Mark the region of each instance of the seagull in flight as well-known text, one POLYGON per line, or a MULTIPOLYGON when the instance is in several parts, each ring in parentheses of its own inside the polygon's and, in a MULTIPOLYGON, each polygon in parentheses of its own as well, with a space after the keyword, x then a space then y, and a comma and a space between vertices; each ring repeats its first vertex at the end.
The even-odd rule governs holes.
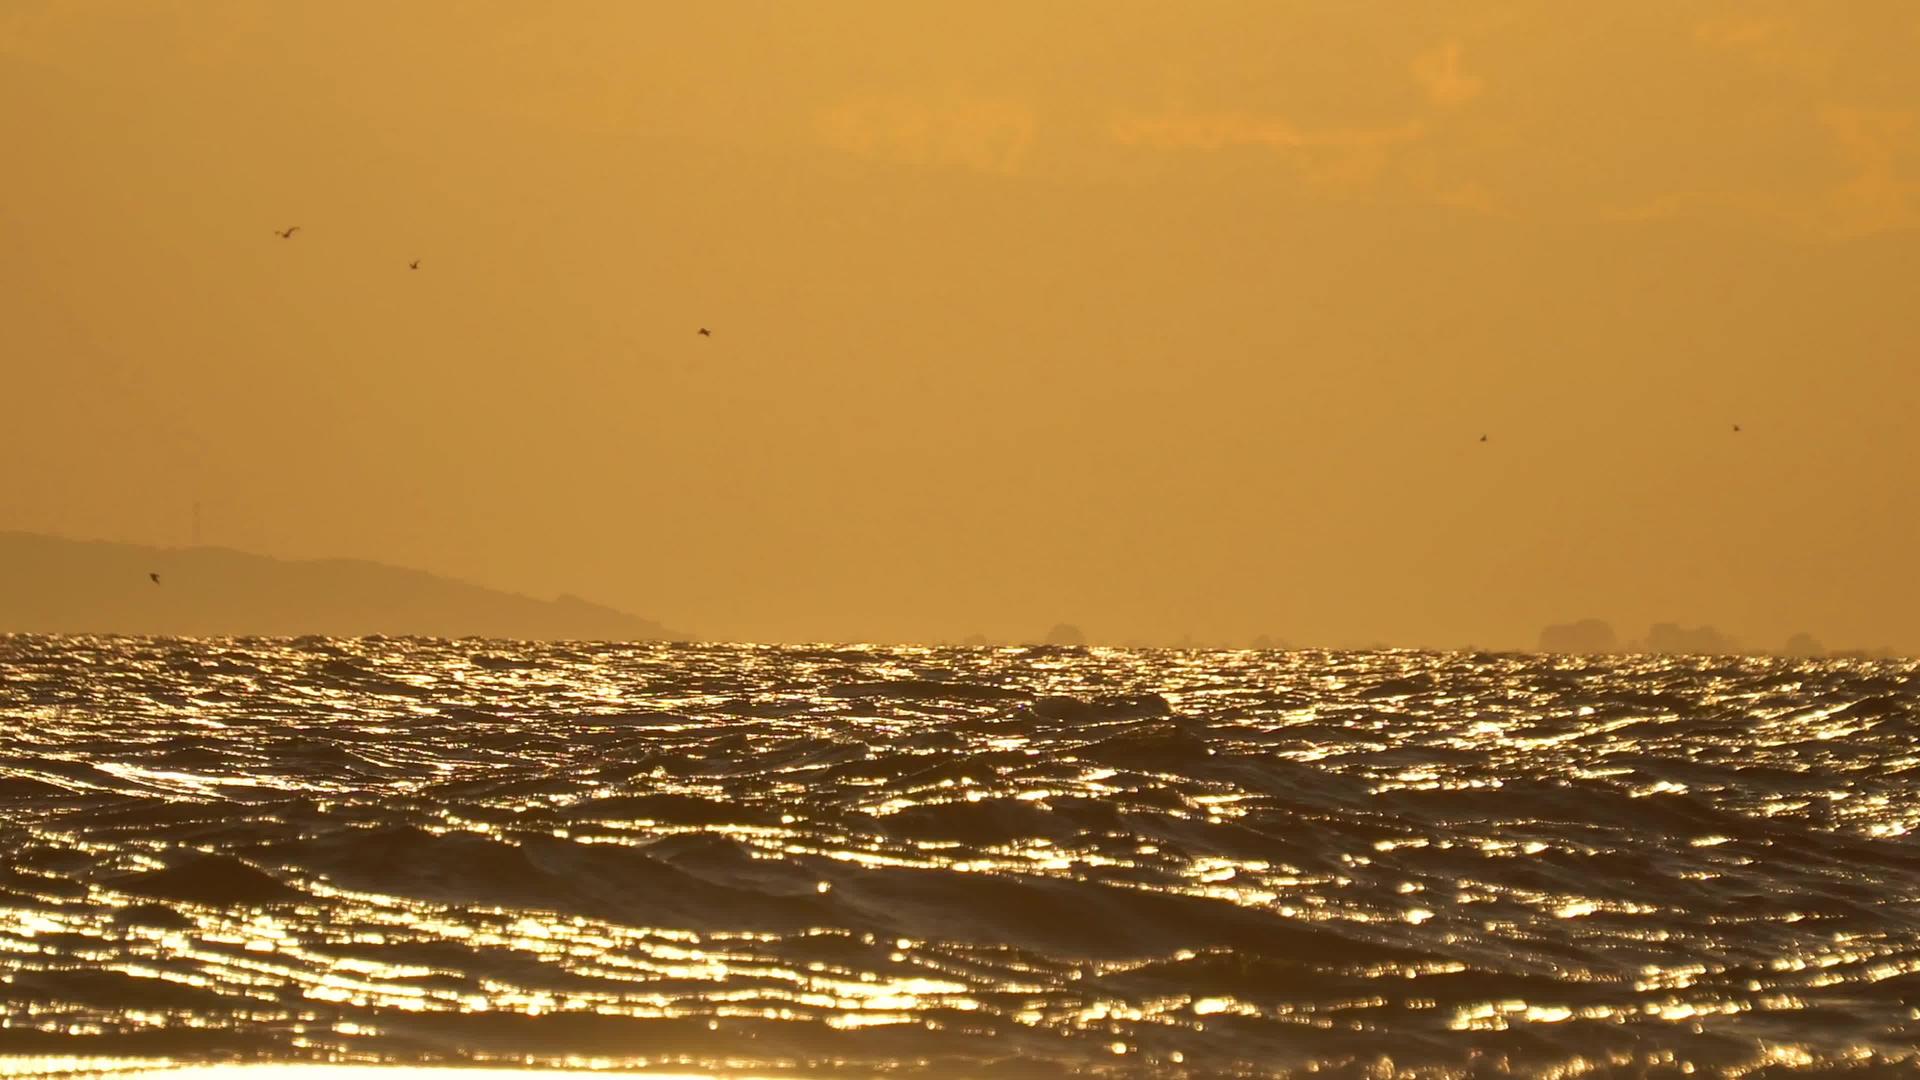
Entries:
POLYGON ((284 240, 289 239, 302 227, 297 225, 281 230, 274 230, 276 236, 284 240))
POLYGON ((410 270, 418 270, 421 264, 421 260, 415 259, 410 261, 408 265, 410 270))
POLYGON ((711 337, 712 333, 710 329, 703 326, 699 328, 697 332, 699 336, 711 337))
POLYGON ((153 584, 159 585, 161 581, 160 576, 157 572, 150 572, 148 576, 153 584))

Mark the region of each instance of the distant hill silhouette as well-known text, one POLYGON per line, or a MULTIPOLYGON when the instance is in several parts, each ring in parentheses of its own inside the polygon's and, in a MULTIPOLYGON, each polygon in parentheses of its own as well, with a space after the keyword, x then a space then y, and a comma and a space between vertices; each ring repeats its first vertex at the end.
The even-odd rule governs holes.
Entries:
POLYGON ((1074 647, 1087 645, 1086 635, 1079 627, 1065 623, 1055 625, 1048 633, 1044 642, 1049 645, 1074 647))
POLYGON ((685 637, 646 619, 570 596, 548 601, 469 584, 420 571, 349 559, 294 561, 211 547, 170 549, 0 531, 0 632, 207 636, 396 635, 628 641, 685 637))
POLYGON ((1739 643, 1710 625, 1689 628, 1673 623, 1659 623, 1651 626, 1643 647, 1648 653, 1691 655, 1734 655, 1742 652, 1739 643))
POLYGON ((1798 632, 1789 637, 1780 655, 1792 657, 1818 657, 1826 655, 1826 650, 1820 641, 1807 632, 1798 632))
POLYGON ((1539 635, 1539 649, 1544 653, 1600 654, 1617 652, 1620 646, 1612 626, 1601 619, 1588 618, 1571 623, 1550 625, 1544 628, 1539 635))

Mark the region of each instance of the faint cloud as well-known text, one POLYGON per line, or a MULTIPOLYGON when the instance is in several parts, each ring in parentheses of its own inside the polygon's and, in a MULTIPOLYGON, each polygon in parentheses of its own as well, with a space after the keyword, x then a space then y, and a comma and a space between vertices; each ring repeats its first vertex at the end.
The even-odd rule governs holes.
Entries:
POLYGON ((1421 129, 1416 122, 1385 128, 1303 130, 1282 118, 1241 112, 1200 112, 1168 110, 1154 113, 1126 113, 1115 118, 1110 128, 1115 139, 1125 145, 1142 145, 1165 149, 1217 150, 1237 146, 1255 145, 1288 150, 1319 149, 1357 150, 1385 146, 1418 138, 1421 129))
POLYGON ((1411 65, 1412 74, 1422 85, 1430 102, 1444 108, 1457 107, 1479 96, 1486 87, 1483 78, 1462 73, 1460 66, 1461 47, 1459 43, 1450 41, 1415 58, 1411 65))
MULTIPOLYGON (((1282 154, 1309 183, 1342 191, 1372 187, 1389 178, 1416 190, 1422 198, 1453 207, 1490 213, 1497 201, 1485 186, 1439 176, 1433 155, 1407 152, 1413 145, 1433 140, 1430 116, 1415 116, 1401 122, 1371 126, 1305 127, 1282 115, 1238 110, 1200 110, 1176 108, 1118 113, 1109 122, 1109 136, 1120 145, 1172 151, 1216 151, 1244 147, 1264 148, 1282 154)), ((1485 90, 1485 80, 1461 70, 1461 45, 1451 40, 1413 58, 1409 69, 1431 105, 1443 109, 1455 108, 1479 96, 1485 90)))
POLYGON ((1776 16, 1742 16, 1705 20, 1695 27, 1695 39, 1710 46, 1748 52, 1763 53, 1775 50, 1791 35, 1792 25, 1788 19, 1776 16))
POLYGON ((1022 102, 954 95, 937 102, 901 96, 860 98, 843 102, 816 114, 817 133, 829 146, 857 156, 908 165, 958 167, 983 172, 1009 175, 1019 171, 1034 137, 1036 122, 1033 110, 1022 102))
POLYGON ((1360 188, 1374 184, 1388 167, 1390 148, 1417 140, 1422 134, 1422 126, 1415 122, 1380 128, 1303 129, 1280 117, 1242 112, 1200 112, 1181 110, 1119 114, 1110 123, 1110 136, 1122 145, 1168 150, 1216 151, 1236 147, 1264 147, 1285 153, 1309 182, 1336 188, 1360 188))
MULTIPOLYGON (((1738 196, 1738 204, 1771 203, 1775 215, 1813 233, 1842 236, 1920 227, 1920 114, 1906 104, 1914 100, 1910 72, 1893 79, 1904 57, 1896 27, 1903 24, 1899 6, 1858 5, 1847 18, 1828 18, 1822 9, 1801 6, 1790 14, 1744 14, 1696 23, 1693 36, 1703 45, 1735 56, 1758 69, 1793 79, 1798 97, 1775 127, 1791 131, 1811 117, 1826 131, 1828 157, 1808 146, 1808 163, 1832 168, 1844 178, 1837 183, 1818 181, 1793 191, 1774 191, 1771 200, 1756 192, 1738 196), (1820 106, 1836 99, 1860 104, 1820 106)), ((1739 208, 1730 196, 1715 201, 1739 208)))
POLYGON ((1666 193, 1634 204, 1600 206, 1597 212, 1598 219, 1605 221, 1639 223, 1678 219, 1735 215, 1747 218, 1762 219, 1794 227, 1806 225, 1805 214, 1797 214, 1786 197, 1755 191, 1731 190, 1698 190, 1666 193))
POLYGON ((1637 222, 1732 215, 1819 235, 1849 236, 1920 227, 1920 137, 1920 114, 1912 110, 1888 110, 1833 106, 1821 111, 1820 118, 1838 152, 1838 171, 1846 177, 1836 184, 1794 190, 1730 189, 1673 192, 1633 205, 1601 208, 1602 220, 1637 222))
POLYGON ((1695 26, 1694 37, 1703 45, 1737 55, 1762 68, 1805 75, 1816 75, 1829 66, 1832 53, 1830 46, 1817 42, 1795 21, 1783 16, 1747 16, 1708 19, 1695 26))
POLYGON ((1914 110, 1896 110, 1830 107, 1822 115, 1822 120, 1835 139, 1842 156, 1854 173, 1829 195, 1836 226, 1843 232, 1862 233, 1920 226, 1920 181, 1906 178, 1920 171, 1920 139, 1916 139, 1917 115, 1914 110))

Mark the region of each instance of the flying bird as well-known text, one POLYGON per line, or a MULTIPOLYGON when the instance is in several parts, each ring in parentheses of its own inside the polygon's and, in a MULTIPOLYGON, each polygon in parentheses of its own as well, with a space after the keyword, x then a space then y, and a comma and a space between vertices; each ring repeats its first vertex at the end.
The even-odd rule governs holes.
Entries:
POLYGON ((156 572, 150 572, 148 576, 154 585, 159 585, 161 580, 160 575, 156 572))
POLYGON ((709 329, 703 326, 697 332, 699 336, 711 337, 712 333, 709 329))
POLYGON ((415 259, 410 261, 408 265, 410 270, 418 270, 421 264, 421 260, 415 259))
POLYGON ((281 230, 274 230, 276 236, 284 240, 292 237, 302 227, 297 225, 281 230))

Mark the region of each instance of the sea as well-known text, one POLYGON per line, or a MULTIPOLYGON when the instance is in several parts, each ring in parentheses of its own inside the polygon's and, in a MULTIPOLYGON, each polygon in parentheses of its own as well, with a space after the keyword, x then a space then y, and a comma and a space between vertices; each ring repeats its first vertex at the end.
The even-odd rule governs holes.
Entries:
POLYGON ((291 1077, 366 1066, 594 1070, 692 1076, 1205 1077, 1920 1075, 1920 663, 1883 660, 1376 652, 549 643, 410 639, 177 639, 14 636, 0 642, 0 1074, 33 1075, 279 1066, 291 1077))

